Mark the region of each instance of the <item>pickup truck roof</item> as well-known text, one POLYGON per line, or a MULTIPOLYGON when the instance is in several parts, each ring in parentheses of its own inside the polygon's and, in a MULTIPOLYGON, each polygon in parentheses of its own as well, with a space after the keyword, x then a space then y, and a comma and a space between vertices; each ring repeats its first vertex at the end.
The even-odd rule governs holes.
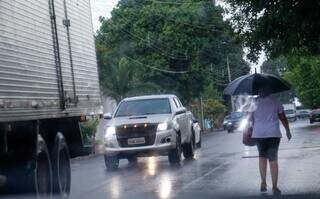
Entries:
POLYGON ((147 95, 143 96, 131 97, 123 99, 123 101, 141 100, 146 99, 155 99, 168 98, 172 98, 177 96, 170 94, 164 94, 162 95, 147 95))

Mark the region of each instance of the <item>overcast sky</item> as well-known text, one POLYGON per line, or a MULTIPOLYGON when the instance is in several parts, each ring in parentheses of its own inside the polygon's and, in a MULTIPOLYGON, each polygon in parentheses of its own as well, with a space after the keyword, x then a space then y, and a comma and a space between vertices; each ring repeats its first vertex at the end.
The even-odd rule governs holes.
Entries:
POLYGON ((107 17, 107 18, 111 16, 111 12, 112 10, 116 5, 118 1, 119 0, 91 0, 92 13, 93 25, 94 31, 95 31, 100 27, 99 16, 107 17))
MULTIPOLYGON (((108 18, 111 16, 111 12, 112 10, 116 5, 118 1, 119 0, 91 0, 92 13, 93 25, 94 30, 96 33, 96 30, 100 27, 99 16, 102 16, 108 18)), ((254 69, 257 68, 257 71, 260 72, 260 68, 261 64, 265 61, 266 58, 263 52, 258 62, 258 64, 250 63, 251 67, 251 71, 254 72, 254 69)), ((216 0, 216 2, 220 5, 224 6, 223 0, 216 0)))

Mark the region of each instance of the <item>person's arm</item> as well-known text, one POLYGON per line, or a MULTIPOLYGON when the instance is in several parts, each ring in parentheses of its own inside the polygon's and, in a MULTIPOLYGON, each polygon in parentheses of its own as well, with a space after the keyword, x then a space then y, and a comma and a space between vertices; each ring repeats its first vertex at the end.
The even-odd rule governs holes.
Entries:
POLYGON ((289 141, 292 137, 292 134, 291 134, 288 121, 286 116, 284 112, 278 114, 279 118, 283 125, 286 131, 286 135, 289 141))

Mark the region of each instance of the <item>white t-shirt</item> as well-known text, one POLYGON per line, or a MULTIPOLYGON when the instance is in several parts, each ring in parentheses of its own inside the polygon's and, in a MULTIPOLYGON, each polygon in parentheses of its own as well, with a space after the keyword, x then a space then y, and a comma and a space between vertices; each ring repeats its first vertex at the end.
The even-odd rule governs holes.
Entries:
POLYGON ((279 113, 283 113, 284 109, 282 105, 275 97, 271 96, 268 96, 264 98, 258 98, 256 101, 256 109, 253 113, 254 123, 253 128, 253 132, 252 137, 255 138, 264 138, 277 137, 281 138, 282 136, 280 129, 280 124, 278 115, 279 113))

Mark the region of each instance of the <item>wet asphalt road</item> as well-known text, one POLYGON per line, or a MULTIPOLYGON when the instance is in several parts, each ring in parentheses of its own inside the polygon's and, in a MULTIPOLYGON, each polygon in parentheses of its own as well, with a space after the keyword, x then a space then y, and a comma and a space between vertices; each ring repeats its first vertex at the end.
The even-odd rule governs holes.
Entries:
MULTIPOLYGON (((72 183, 71 198, 92 199, 120 199, 160 198, 158 199, 181 198, 185 199, 192 198, 221 198, 225 197, 240 198, 270 197, 271 191, 264 195, 259 192, 260 181, 258 170, 258 161, 256 147, 244 147, 241 142, 242 134, 238 133, 227 134, 226 132, 220 132, 218 133, 208 133, 203 138, 203 147, 197 151, 195 160, 189 161, 184 161, 180 168, 171 168, 166 157, 160 157, 140 158, 137 165, 129 165, 125 159, 120 162, 120 168, 114 172, 110 172, 106 171, 102 156, 72 161, 72 183)), ((320 198, 320 124, 311 125, 306 121, 299 121, 291 124, 293 139, 289 142, 283 137, 279 152, 279 161, 280 167, 279 182, 279 186, 286 198, 312 198, 309 194, 313 194, 313 198, 320 198)), ((271 180, 268 172, 268 185, 271 186, 271 180)))

